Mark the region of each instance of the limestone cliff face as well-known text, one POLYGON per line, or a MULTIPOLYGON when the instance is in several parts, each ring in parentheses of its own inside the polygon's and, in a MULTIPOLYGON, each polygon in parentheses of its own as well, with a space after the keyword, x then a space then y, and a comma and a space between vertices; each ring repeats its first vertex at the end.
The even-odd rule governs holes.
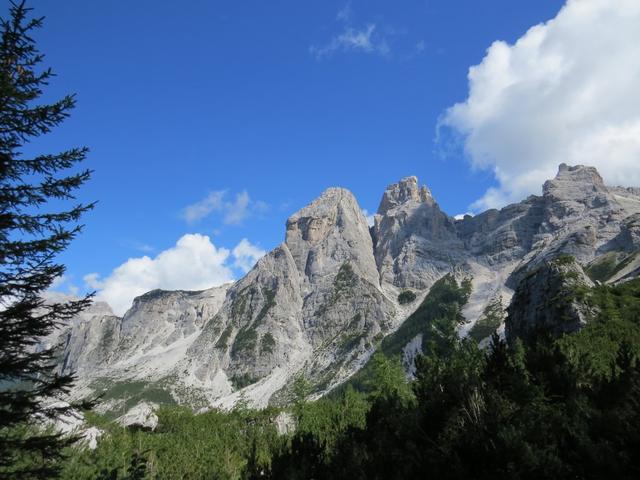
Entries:
POLYGON ((544 249, 549 252, 561 251, 573 255, 582 262, 591 260, 598 252, 610 248, 607 244, 620 234, 624 218, 640 210, 640 205, 629 204, 626 208, 618 200, 619 196, 608 189, 595 168, 579 165, 571 167, 561 163, 557 176, 543 185, 544 216, 537 239, 545 244, 544 249))
POLYGON ((505 264, 522 258, 531 251, 544 216, 544 209, 540 197, 531 196, 522 202, 504 207, 500 210, 492 209, 473 217, 467 216, 455 224, 459 237, 464 243, 466 252, 474 258, 491 266, 505 264))
POLYGON ((312 345, 322 344, 349 326, 352 321, 352 333, 369 331, 372 336, 385 329, 393 312, 392 303, 388 302, 381 292, 372 241, 367 222, 355 198, 349 191, 342 189, 329 189, 318 199, 289 218, 287 222, 286 244, 291 252, 300 276, 302 293, 304 297, 302 317, 308 338, 312 345), (352 320, 359 315, 360 321, 352 320))
POLYGON ((125 314, 121 321, 120 330, 121 341, 118 347, 118 358, 123 359, 137 353, 146 353, 156 349, 162 349, 184 339, 192 337, 200 332, 206 323, 214 317, 220 308, 226 296, 228 285, 199 292, 154 290, 134 299, 133 305, 125 314))
POLYGON ((389 186, 384 193, 374 220, 373 236, 375 240, 375 257, 381 282, 391 284, 397 287, 423 289, 428 287, 443 274, 451 270, 452 266, 460 262, 463 256, 463 244, 457 236, 454 220, 442 212, 427 187, 418 187, 417 177, 406 177, 398 183, 389 186))
POLYGON ((316 200, 288 219, 285 242, 258 262, 252 271, 229 290, 225 303, 187 353, 187 368, 201 385, 211 384, 229 396, 239 387, 245 387, 245 396, 259 403, 259 396, 272 395, 286 386, 297 372, 303 373, 320 388, 339 381, 353 363, 370 350, 374 336, 388 331, 394 314, 393 302, 387 299, 380 288, 371 239, 365 218, 353 195, 344 189, 333 188, 326 191, 316 200))
POLYGON ((110 383, 135 379, 154 381, 164 377, 174 370, 177 361, 183 356, 186 349, 197 337, 205 324, 216 314, 224 300, 229 284, 199 292, 154 290, 134 300, 132 308, 122 317, 116 317, 105 303, 97 302, 79 317, 65 330, 61 332, 57 340, 61 354, 60 370, 67 372, 76 372, 78 379, 75 391, 79 396, 93 392, 89 385, 99 380, 109 379, 110 383))
POLYGON ((242 387, 252 385, 280 369, 295 369, 298 359, 307 349, 300 312, 302 304, 299 275, 292 257, 286 245, 281 245, 261 259, 255 267, 229 290, 224 303, 217 314, 207 325, 186 353, 184 371, 192 377, 190 384, 212 390, 219 397, 233 394, 234 385, 242 387))
POLYGON ((498 299, 507 306, 520 282, 510 311, 513 319, 507 326, 508 336, 527 335, 534 327, 549 326, 559 332, 579 328, 586 318, 576 304, 566 304, 565 323, 553 324, 551 313, 544 311, 544 299, 566 288, 558 278, 575 277, 587 286, 589 281, 579 266, 557 265, 553 260, 563 254, 573 255, 581 265, 590 265, 611 258, 624 259, 624 264, 609 281, 623 281, 640 273, 640 189, 607 187, 592 167, 561 165, 556 177, 543 185, 542 193, 515 204, 456 221, 441 210, 428 188, 419 186, 416 177, 407 177, 385 189, 371 230, 354 196, 343 188, 331 188, 287 220, 285 239, 237 283, 200 292, 151 292, 138 298, 122 319, 103 309, 87 312, 59 337, 62 369, 78 371, 83 394, 92 390, 94 381, 125 382, 158 382, 178 400, 192 405, 196 391, 199 405, 229 406, 243 397, 259 407, 271 401, 284 401, 295 376, 305 375, 319 394, 337 384, 359 368, 373 352, 381 338, 393 331, 412 313, 434 282, 447 273, 472 278, 473 290, 463 313, 468 322, 459 332, 465 336, 490 303, 498 299), (398 303, 398 294, 405 289, 413 290, 418 300, 405 306, 398 303), (517 310, 524 305, 535 306, 525 312, 517 310))
POLYGON ((120 318, 113 315, 108 314, 91 317, 84 321, 76 323, 72 328, 62 334, 60 341, 64 349, 64 353, 61 365, 61 369, 66 372, 75 372, 80 375, 89 376, 113 360, 115 355, 115 351, 120 340, 120 318))
POLYGON ((311 291, 311 286, 320 282, 328 275, 334 275, 344 263, 350 263, 357 275, 373 284, 378 284, 378 274, 373 256, 372 242, 366 219, 355 198, 349 191, 341 188, 329 188, 316 200, 290 217, 286 224, 286 244, 292 254, 306 291, 311 291))

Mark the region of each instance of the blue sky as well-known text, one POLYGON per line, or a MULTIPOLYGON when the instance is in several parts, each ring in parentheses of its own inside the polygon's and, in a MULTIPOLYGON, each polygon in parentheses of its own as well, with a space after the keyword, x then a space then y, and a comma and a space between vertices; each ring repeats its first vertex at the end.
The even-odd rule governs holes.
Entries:
MULTIPOLYGON (((68 92, 77 92, 78 107, 64 126, 32 146, 45 152, 82 144, 92 148, 86 165, 96 171, 92 180, 82 191, 82 199, 100 201, 95 211, 85 217, 86 230, 60 258, 68 265, 67 282, 58 288, 84 287, 83 276, 92 273, 95 287, 128 259, 147 255, 151 260, 174 245, 185 234, 207 235, 216 248, 232 250, 242 241, 268 251, 283 240, 285 219, 331 185, 350 188, 364 209, 375 211, 385 185, 414 174, 431 189, 443 209, 452 215, 492 204, 486 191, 494 187, 503 203, 523 193, 503 190, 494 159, 486 161, 485 142, 467 143, 463 154, 464 139, 485 130, 468 110, 444 122, 463 139, 451 149, 452 135, 444 142, 435 142, 437 124, 449 107, 470 97, 468 73, 471 66, 481 64, 494 40, 501 40, 512 46, 530 27, 554 18, 564 3, 557 0, 513 0, 299 1, 202 1, 181 2, 154 0, 91 2, 84 0, 32 1, 36 14, 46 16, 44 28, 36 35, 39 46, 58 75, 46 94, 49 99, 68 92)), ((230 252, 225 265, 234 277, 241 274, 241 264, 230 252)), ((159 282, 159 286, 175 287, 175 282, 159 282)), ((184 289, 195 286, 186 279, 184 289)))

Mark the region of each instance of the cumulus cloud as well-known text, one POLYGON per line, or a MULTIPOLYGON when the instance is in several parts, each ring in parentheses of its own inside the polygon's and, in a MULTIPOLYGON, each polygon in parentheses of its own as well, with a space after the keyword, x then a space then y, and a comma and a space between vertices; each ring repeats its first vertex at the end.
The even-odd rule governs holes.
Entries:
MULTIPOLYGON (((160 253, 153 258, 146 256, 131 258, 116 268, 104 280, 98 273, 91 273, 84 276, 83 280, 88 288, 97 291, 96 299, 108 302, 116 314, 123 315, 131 305, 134 298, 154 289, 185 290, 203 290, 235 280, 234 269, 238 269, 244 273, 248 272, 266 252, 244 238, 232 250, 216 247, 207 236, 199 234, 185 234, 177 241, 176 245, 160 253)), ((63 285, 66 280, 56 280, 56 285, 63 285)))
POLYGON ((103 279, 96 273, 87 274, 83 279, 89 288, 97 290, 97 299, 107 301, 116 314, 122 315, 131 305, 133 298, 156 288, 171 289, 202 290, 234 280, 233 272, 228 263, 231 252, 227 249, 214 247, 208 236, 197 234, 186 234, 179 239, 175 246, 164 251, 153 258, 146 256, 130 259, 115 269, 110 275, 103 279))
POLYGON ((531 28, 512 45, 497 40, 490 46, 482 62, 468 70, 469 94, 466 100, 449 108, 440 120, 439 133, 452 133, 461 137, 466 152, 474 169, 492 169, 498 184, 471 206, 475 210, 500 206, 533 193, 539 193, 541 184, 548 178, 553 177, 560 163, 595 165, 609 184, 640 185, 640 95, 638 91, 640 75, 640 3, 636 0, 568 0, 554 19, 531 28))
POLYGON ((233 250, 232 252, 235 259, 234 266, 246 273, 251 270, 257 261, 267 253, 257 246, 252 244, 244 237, 233 250))
POLYGON ((253 201, 246 190, 241 192, 236 195, 234 200, 226 200, 227 192, 224 190, 211 192, 203 199, 195 203, 184 208, 182 212, 182 218, 186 221, 191 224, 195 223, 217 212, 223 214, 223 223, 229 225, 239 225, 246 219, 254 215, 263 213, 268 210, 268 206, 265 202, 259 201, 253 201))

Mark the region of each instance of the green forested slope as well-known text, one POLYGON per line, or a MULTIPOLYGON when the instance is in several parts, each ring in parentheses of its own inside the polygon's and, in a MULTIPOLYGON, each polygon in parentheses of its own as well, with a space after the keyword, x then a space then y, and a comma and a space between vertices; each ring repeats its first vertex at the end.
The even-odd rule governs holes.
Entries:
POLYGON ((616 286, 600 286, 579 294, 600 312, 581 332, 553 339, 542 332, 526 345, 518 341, 511 347, 496 337, 488 350, 480 350, 474 340, 459 341, 454 332, 467 292, 449 277, 440 281, 409 323, 382 345, 367 367, 367 375, 330 397, 311 402, 304 401, 305 383, 302 379, 297 384, 298 401, 288 409, 298 423, 296 433, 278 436, 274 422, 279 411, 273 408, 258 412, 241 407, 231 412, 212 412, 196 415, 180 407, 163 407, 159 412, 159 428, 154 432, 128 431, 93 414, 89 419, 106 431, 96 450, 74 449, 64 465, 64 479, 123 478, 216 478, 383 479, 428 478, 447 479, 638 478, 640 463, 640 279, 616 286), (405 340, 412 338, 419 331, 425 335, 425 355, 418 359, 416 380, 408 384, 395 353, 405 340))

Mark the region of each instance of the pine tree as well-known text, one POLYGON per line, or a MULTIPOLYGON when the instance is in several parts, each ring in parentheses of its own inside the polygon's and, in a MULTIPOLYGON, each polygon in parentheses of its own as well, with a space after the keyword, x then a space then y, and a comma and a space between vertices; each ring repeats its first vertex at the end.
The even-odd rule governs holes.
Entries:
POLYGON ((65 266, 56 262, 56 257, 81 230, 80 218, 94 204, 80 204, 74 197, 75 190, 89 179, 91 171, 78 169, 78 165, 86 156, 87 148, 75 148, 61 153, 43 154, 27 158, 23 149, 35 139, 48 133, 68 117, 75 104, 74 96, 70 95, 50 104, 40 104, 38 100, 54 75, 51 70, 39 67, 44 57, 36 48, 32 33, 42 25, 43 18, 33 18, 24 1, 10 1, 9 19, 0 19, 0 335, 0 477, 25 478, 41 478, 55 476, 63 448, 70 440, 37 427, 38 418, 53 417, 64 412, 64 407, 48 407, 52 399, 69 391, 74 377, 56 373, 54 351, 38 349, 38 339, 49 334, 88 306, 91 300, 89 296, 76 301, 46 303, 43 296, 54 280, 65 272, 65 266))

